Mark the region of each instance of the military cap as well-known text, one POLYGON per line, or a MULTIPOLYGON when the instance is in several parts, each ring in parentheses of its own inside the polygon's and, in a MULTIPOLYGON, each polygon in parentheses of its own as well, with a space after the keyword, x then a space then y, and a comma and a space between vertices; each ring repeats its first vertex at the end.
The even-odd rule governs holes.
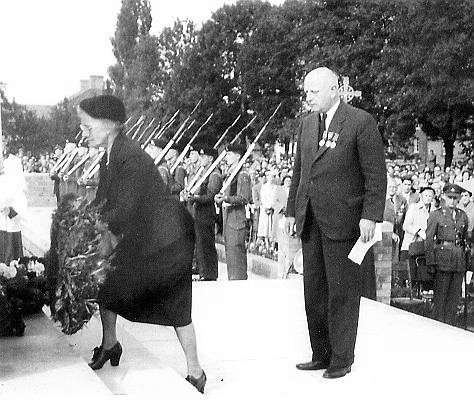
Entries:
POLYGON ((160 148, 162 149, 167 145, 168 141, 162 138, 158 138, 158 139, 152 141, 152 142, 155 146, 160 148))
POLYGON ((170 149, 172 149, 178 151, 180 154, 183 151, 185 146, 180 143, 177 143, 175 142, 171 145, 170 149))
POLYGON ((217 150, 210 146, 206 145, 202 145, 200 146, 199 147, 199 154, 203 155, 207 155, 213 157, 214 159, 217 155, 217 150))
POLYGON ((453 196, 457 197, 460 196, 464 189, 459 186, 460 185, 448 183, 444 186, 443 191, 443 193, 448 196, 453 196))
POLYGON ((242 155, 244 154, 246 150, 246 146, 241 144, 235 143, 233 144, 229 144, 227 147, 227 151, 230 152, 238 153, 238 154, 242 155))

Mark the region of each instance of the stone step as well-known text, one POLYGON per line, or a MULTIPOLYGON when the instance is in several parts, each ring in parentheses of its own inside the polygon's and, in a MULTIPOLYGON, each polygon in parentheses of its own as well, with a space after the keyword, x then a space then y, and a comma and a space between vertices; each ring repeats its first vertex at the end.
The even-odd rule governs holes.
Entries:
MULTIPOLYGON (((94 372, 114 395, 124 395, 141 396, 150 395, 151 397, 158 396, 165 399, 198 399, 201 395, 184 378, 150 351, 131 334, 126 330, 126 325, 131 324, 119 317, 117 323, 117 336, 123 348, 123 353, 118 367, 113 367, 107 362, 103 368, 94 372)), ((92 349, 99 344, 101 337, 101 326, 99 316, 95 315, 81 331, 66 338, 72 347, 79 353, 83 360, 89 362, 92 355, 92 349)), ((139 329, 144 324, 132 324, 139 329)))
POLYGON ((46 315, 42 313, 38 313, 25 318, 26 329, 24 337, 0 337, 0 398, 43 398, 47 395, 55 396, 72 394, 86 398, 90 396, 97 398, 106 398, 112 394, 98 376, 92 372, 86 363, 68 342, 63 334, 56 329, 46 315))

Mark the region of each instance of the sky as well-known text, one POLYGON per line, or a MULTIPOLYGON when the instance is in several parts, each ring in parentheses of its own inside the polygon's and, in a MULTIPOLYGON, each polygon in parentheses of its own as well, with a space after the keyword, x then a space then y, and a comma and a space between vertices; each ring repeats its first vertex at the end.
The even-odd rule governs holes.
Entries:
MULTIPOLYGON (((0 0, 0 80, 5 86, 7 98, 21 104, 50 105, 56 104, 66 97, 80 91, 80 79, 87 79, 92 75, 102 75, 107 78, 107 67, 115 63, 110 39, 114 34, 118 14, 121 7, 121 0, 0 0)), ((236 3, 232 0, 150 0, 153 21, 151 33, 158 34, 163 27, 170 26, 176 18, 189 18, 199 25, 211 17, 212 12, 225 4, 236 3)), ((271 0, 272 4, 281 4, 284 0, 271 0)))

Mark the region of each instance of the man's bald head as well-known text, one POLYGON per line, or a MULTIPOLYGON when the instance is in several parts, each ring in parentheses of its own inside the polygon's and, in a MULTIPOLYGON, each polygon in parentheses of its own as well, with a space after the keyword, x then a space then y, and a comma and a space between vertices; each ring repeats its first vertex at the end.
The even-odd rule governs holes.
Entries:
POLYGON ((304 88, 306 95, 306 100, 312 111, 322 113, 326 112, 336 103, 339 98, 338 85, 338 78, 337 74, 328 68, 324 67, 319 67, 309 72, 304 79, 304 88))
POLYGON ((326 67, 320 67, 315 69, 314 69, 308 73, 305 77, 305 82, 320 81, 326 82, 330 86, 338 86, 338 76, 335 72, 330 69, 326 67))

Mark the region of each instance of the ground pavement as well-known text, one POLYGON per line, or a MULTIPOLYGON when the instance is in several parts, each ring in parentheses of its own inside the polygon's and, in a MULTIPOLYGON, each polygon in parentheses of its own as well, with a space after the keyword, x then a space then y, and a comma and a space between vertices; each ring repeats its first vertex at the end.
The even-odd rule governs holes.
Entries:
MULTIPOLYGON (((220 279, 216 282, 193 282, 193 319, 196 329, 200 359, 208 377, 205 397, 212 399, 294 399, 298 398, 367 399, 417 398, 438 399, 459 395, 470 396, 474 353, 474 337, 472 333, 362 298, 361 311, 354 366, 351 373, 338 380, 322 379, 322 371, 299 371, 293 366, 298 362, 309 360, 311 355, 306 327, 301 276, 292 275, 290 279, 282 280, 258 279, 252 275, 248 281, 226 281, 224 264, 220 264, 220 279)), ((66 338, 71 350, 82 358, 81 373, 90 373, 90 378, 96 385, 98 376, 110 393, 151 398, 176 399, 196 398, 200 395, 184 380, 186 373, 184 356, 172 328, 153 325, 132 323, 120 318, 118 322, 118 336, 125 350, 119 367, 107 366, 96 372, 83 369, 91 355, 91 349, 100 341, 100 322, 95 316, 85 328, 75 335, 66 338)), ((0 366, 9 365, 9 378, 0 378, 0 397, 20 389, 27 390, 25 383, 31 378, 41 381, 41 374, 46 370, 51 371, 50 362, 45 358, 43 368, 36 363, 36 372, 11 372, 19 364, 3 358, 0 366)), ((23 345, 24 351, 31 355, 38 342, 28 341, 28 336, 16 339, 16 360, 23 345)), ((38 398, 48 392, 43 385, 41 390, 32 391, 38 398)), ((11 342, 0 339, 2 351, 11 346, 11 342)), ((83 379, 82 390, 88 385, 88 379, 83 379)), ((62 376, 58 368, 58 380, 62 376)))

